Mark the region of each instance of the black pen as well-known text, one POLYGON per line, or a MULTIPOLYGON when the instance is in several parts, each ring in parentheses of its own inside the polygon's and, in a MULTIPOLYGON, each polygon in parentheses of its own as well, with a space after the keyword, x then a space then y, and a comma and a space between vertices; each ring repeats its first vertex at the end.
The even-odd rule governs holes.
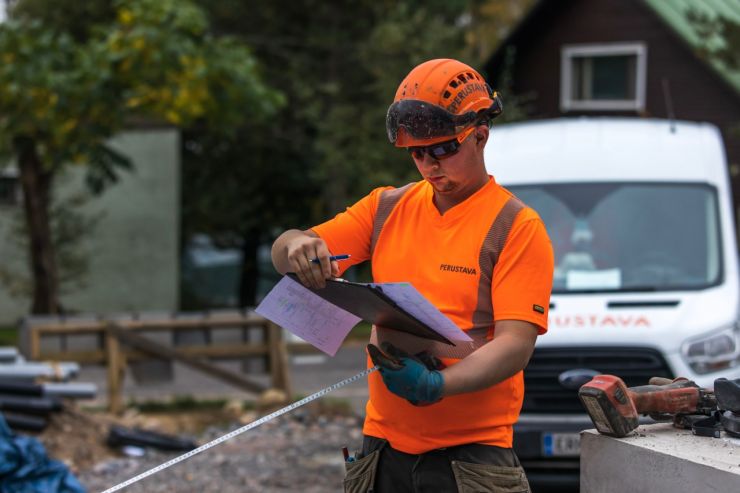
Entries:
MULTIPOLYGON (((350 254, 343 254, 339 255, 331 256, 329 258, 330 261, 338 261, 345 260, 350 258, 350 254)), ((310 259, 312 263, 320 263, 320 259, 319 258, 310 259)))

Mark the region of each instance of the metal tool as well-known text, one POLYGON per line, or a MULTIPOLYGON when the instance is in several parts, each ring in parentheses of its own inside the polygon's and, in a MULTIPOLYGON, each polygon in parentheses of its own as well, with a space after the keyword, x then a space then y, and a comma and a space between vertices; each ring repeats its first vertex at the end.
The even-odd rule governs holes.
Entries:
POLYGON ((612 375, 598 375, 579 389, 579 397, 597 429, 600 433, 617 437, 623 437, 638 427, 638 415, 648 414, 659 419, 664 419, 684 415, 699 415, 710 416, 717 408, 717 401, 713 392, 699 387, 692 381, 685 379, 679 379, 660 385, 654 384, 628 388, 620 378, 612 375))
POLYGON ((253 422, 203 445, 191 451, 179 456, 104 491, 101 493, 111 493, 122 489, 130 485, 187 459, 199 453, 209 449, 221 443, 291 411, 323 396, 339 388, 363 378, 378 369, 376 365, 353 376, 334 384, 259 419, 253 422))
POLYGON ((730 380, 725 378, 715 379, 714 388, 717 399, 717 404, 720 411, 720 423, 726 433, 735 438, 740 438, 740 379, 730 380))

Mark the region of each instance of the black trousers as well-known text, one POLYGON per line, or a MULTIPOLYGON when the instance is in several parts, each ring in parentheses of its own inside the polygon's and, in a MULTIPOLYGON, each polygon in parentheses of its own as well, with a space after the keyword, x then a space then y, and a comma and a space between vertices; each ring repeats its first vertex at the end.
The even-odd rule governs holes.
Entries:
POLYGON ((469 444, 430 451, 419 455, 409 454, 393 449, 386 440, 366 435, 363 441, 362 458, 378 450, 379 456, 372 493, 404 493, 476 491, 497 491, 528 492, 529 488, 526 478, 516 455, 512 449, 480 444, 469 444))

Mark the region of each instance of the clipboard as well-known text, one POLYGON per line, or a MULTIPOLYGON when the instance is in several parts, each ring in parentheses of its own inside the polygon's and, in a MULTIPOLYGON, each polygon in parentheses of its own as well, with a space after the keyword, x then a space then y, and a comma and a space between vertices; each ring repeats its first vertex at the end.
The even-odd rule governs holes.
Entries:
MULTIPOLYGON (((377 286, 337 279, 327 279, 325 288, 321 289, 306 288, 323 299, 349 312, 367 322, 380 326, 405 332, 423 338, 432 339, 455 347, 453 342, 435 331, 399 306, 382 292, 382 288, 377 286)), ((298 277, 292 272, 285 275, 300 283, 298 277)))

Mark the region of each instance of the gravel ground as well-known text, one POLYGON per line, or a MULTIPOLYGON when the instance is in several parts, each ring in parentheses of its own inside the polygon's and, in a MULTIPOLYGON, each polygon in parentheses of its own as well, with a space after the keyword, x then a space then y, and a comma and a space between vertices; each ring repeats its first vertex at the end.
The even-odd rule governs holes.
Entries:
MULTIPOLYGON (((351 452, 361 447, 361 419, 357 417, 316 415, 307 410, 299 409, 255 428, 129 486, 121 491, 154 493, 161 492, 235 493, 240 492, 341 492, 344 469, 341 447, 348 446, 351 452)), ((103 491, 161 464, 182 453, 165 453, 147 450, 146 455, 139 458, 125 457, 106 460, 78 473, 77 477, 90 492, 103 491)), ((244 425, 235 424, 227 427, 210 428, 197 438, 200 446, 244 425)))

